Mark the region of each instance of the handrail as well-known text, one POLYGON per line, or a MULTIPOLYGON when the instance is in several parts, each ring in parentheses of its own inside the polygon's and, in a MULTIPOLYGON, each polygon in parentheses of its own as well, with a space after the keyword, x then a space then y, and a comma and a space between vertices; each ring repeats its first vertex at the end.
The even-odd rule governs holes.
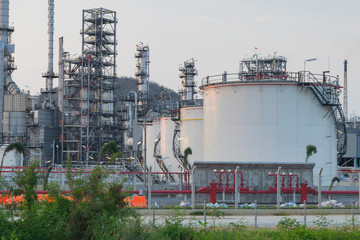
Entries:
POLYGON ((267 72, 261 73, 263 72, 255 73, 228 73, 220 74, 209 76, 202 78, 200 88, 203 88, 205 86, 223 83, 232 82, 230 83, 237 82, 262 81, 270 80, 289 81, 294 81, 300 83, 315 83, 323 85, 334 86, 338 86, 338 82, 339 80, 337 76, 327 75, 325 80, 319 82, 318 78, 323 77, 325 75, 317 74, 313 74, 308 71, 300 71, 298 72, 289 72, 271 73, 267 72))

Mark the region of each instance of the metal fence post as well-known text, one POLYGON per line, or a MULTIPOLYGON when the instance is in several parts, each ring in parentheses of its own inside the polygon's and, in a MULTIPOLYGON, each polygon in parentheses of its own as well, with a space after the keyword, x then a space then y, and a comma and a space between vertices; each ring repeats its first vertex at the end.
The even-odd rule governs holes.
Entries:
POLYGON ((151 192, 152 178, 151 176, 152 172, 152 168, 150 165, 149 169, 148 178, 148 201, 149 205, 148 203, 148 208, 151 209, 151 201, 152 203, 151 199, 152 195, 151 192))
POLYGON ((154 202, 152 203, 153 211, 153 225, 155 225, 155 209, 154 202))
POLYGON ((306 228, 306 201, 304 201, 304 225, 306 228))
POLYGON ((281 167, 279 167, 277 173, 276 172, 277 176, 277 209, 281 208, 280 207, 280 173, 281 167))
POLYGON ((352 219, 352 225, 354 229, 355 226, 354 211, 354 201, 352 201, 351 204, 352 219))
POLYGON ((191 174, 191 182, 192 180, 191 189, 191 200, 192 208, 195 209, 195 183, 194 178, 196 166, 193 166, 191 174))
POLYGON ((293 195, 293 202, 296 203, 296 190, 294 188, 293 195))
POLYGON ((240 201, 239 197, 238 192, 239 194, 238 183, 238 174, 239 166, 237 166, 235 170, 234 178, 235 184, 234 189, 235 187, 235 209, 238 209, 239 199, 240 201))
POLYGON ((207 218, 206 207, 206 199, 204 202, 204 225, 206 229, 206 223, 207 221, 206 216, 207 218))
POLYGON ((318 208, 321 208, 321 175, 323 168, 320 168, 319 172, 318 181, 318 208))
POLYGON ((255 202, 255 208, 254 206, 255 210, 254 208, 255 222, 255 227, 257 227, 257 200, 255 200, 254 204, 255 202))

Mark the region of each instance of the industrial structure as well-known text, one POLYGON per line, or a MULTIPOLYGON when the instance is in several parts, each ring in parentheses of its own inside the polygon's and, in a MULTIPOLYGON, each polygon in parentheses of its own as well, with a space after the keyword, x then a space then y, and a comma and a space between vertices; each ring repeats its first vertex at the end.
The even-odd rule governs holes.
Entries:
POLYGON ((82 55, 74 59, 69 57, 63 53, 60 66, 64 68, 59 71, 64 73, 62 81, 63 83, 64 100, 60 102, 62 112, 60 124, 62 129, 60 138, 61 146, 61 155, 60 162, 64 162, 68 159, 77 164, 92 164, 98 161, 98 154, 105 143, 114 140, 119 143, 120 132, 118 130, 118 122, 116 118, 114 93, 116 80, 116 25, 117 23, 116 12, 106 9, 101 8, 95 9, 83 10, 82 23, 82 55))
POLYGON ((183 181, 182 176, 186 176, 189 184, 189 175, 195 163, 209 169, 224 162, 233 168, 238 163, 251 165, 251 170, 263 164, 262 174, 271 166, 287 165, 292 172, 297 165, 306 170, 306 176, 317 173, 320 168, 324 170, 323 181, 330 184, 330 180, 337 175, 339 169, 359 168, 360 157, 358 152, 359 120, 355 118, 348 119, 347 102, 347 61, 344 62, 344 113, 339 99, 340 93, 339 77, 330 76, 329 71, 318 75, 308 71, 288 72, 286 58, 279 56, 260 58, 256 54, 251 58, 241 60, 239 72, 232 74, 224 73, 203 78, 198 91, 195 79, 198 73, 194 59, 186 60, 179 69, 181 85, 180 100, 173 99, 169 91, 162 89, 158 95, 150 93, 150 46, 140 42, 135 49, 136 70, 135 74, 137 87, 120 96, 116 69, 117 45, 117 16, 115 11, 102 8, 82 10, 81 53, 77 58, 64 50, 64 38, 59 39, 59 75, 54 72, 54 0, 49 0, 48 25, 48 64, 46 72, 42 74, 46 83, 39 96, 32 96, 20 90, 10 76, 16 68, 13 56, 15 45, 11 43, 11 34, 15 29, 9 25, 9 0, 0 0, 0 85, 0 110, 1 152, 8 143, 20 142, 27 146, 28 156, 25 162, 18 156, 6 164, 21 165, 39 160, 42 167, 63 165, 69 160, 76 167, 89 167, 103 162, 107 156, 100 158, 99 154, 104 144, 114 140, 123 154, 108 165, 134 173, 132 181, 146 183, 149 170, 166 174, 153 180, 153 184, 164 182, 174 184, 183 181), (305 151, 307 145, 316 145, 318 152, 306 163, 305 151), (192 154, 185 156, 185 149, 190 149, 192 154), (58 79, 58 86, 54 87, 54 79, 58 79), (204 99, 198 99, 197 93, 201 94, 204 99))
POLYGON ((346 135, 345 120, 339 99, 340 92, 339 79, 326 74, 316 75, 306 71, 294 73, 286 72, 286 59, 282 57, 272 57, 261 59, 256 56, 250 59, 244 59, 241 63, 240 73, 230 74, 225 73, 217 76, 204 78, 201 87, 204 96, 203 157, 207 161, 212 161, 216 162, 222 160, 232 161, 288 163, 305 162, 306 145, 316 145, 318 152, 314 157, 315 166, 314 175, 320 168, 324 169, 323 180, 328 183, 337 175, 337 165, 346 150, 346 135))

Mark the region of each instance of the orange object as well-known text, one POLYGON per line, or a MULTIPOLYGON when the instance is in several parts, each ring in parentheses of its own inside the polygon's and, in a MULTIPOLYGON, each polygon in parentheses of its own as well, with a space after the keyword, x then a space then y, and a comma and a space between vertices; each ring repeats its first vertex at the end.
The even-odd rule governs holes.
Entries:
POLYGON ((0 204, 4 204, 9 197, 10 196, 0 196, 0 204))
POLYGON ((146 208, 147 206, 147 204, 145 196, 134 196, 132 199, 131 203, 131 207, 135 207, 146 208))
POLYGON ((128 206, 131 206, 131 199, 132 198, 128 197, 124 199, 124 202, 128 204, 128 206))
MULTIPOLYGON (((23 195, 20 195, 13 198, 13 203, 19 203, 24 201, 24 199, 23 195)), ((5 202, 5 204, 11 204, 12 201, 10 196, 5 202)))

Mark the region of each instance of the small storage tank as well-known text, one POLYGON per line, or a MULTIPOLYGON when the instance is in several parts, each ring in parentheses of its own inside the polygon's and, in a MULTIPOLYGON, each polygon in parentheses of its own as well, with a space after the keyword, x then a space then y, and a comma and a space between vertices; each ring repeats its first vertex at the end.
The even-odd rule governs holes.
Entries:
POLYGON ((157 172, 161 171, 158 165, 154 156, 154 148, 157 141, 159 141, 160 127, 160 121, 159 119, 155 119, 152 123, 148 123, 146 127, 147 134, 146 149, 147 154, 146 155, 147 166, 149 167, 151 166, 152 167, 152 171, 156 171, 157 172))
POLYGON ((188 107, 184 107, 180 109, 180 139, 179 137, 181 151, 183 155, 185 148, 190 147, 192 151, 192 155, 189 155, 188 158, 189 163, 192 165, 194 161, 202 161, 203 134, 203 107, 194 107, 190 106, 188 107))
POLYGON ((177 172, 181 170, 178 166, 181 164, 175 159, 173 152, 173 139, 174 135, 175 125, 174 121, 172 121, 171 117, 162 117, 160 120, 160 130, 161 134, 160 145, 160 153, 165 165, 171 173, 172 172, 177 172))

